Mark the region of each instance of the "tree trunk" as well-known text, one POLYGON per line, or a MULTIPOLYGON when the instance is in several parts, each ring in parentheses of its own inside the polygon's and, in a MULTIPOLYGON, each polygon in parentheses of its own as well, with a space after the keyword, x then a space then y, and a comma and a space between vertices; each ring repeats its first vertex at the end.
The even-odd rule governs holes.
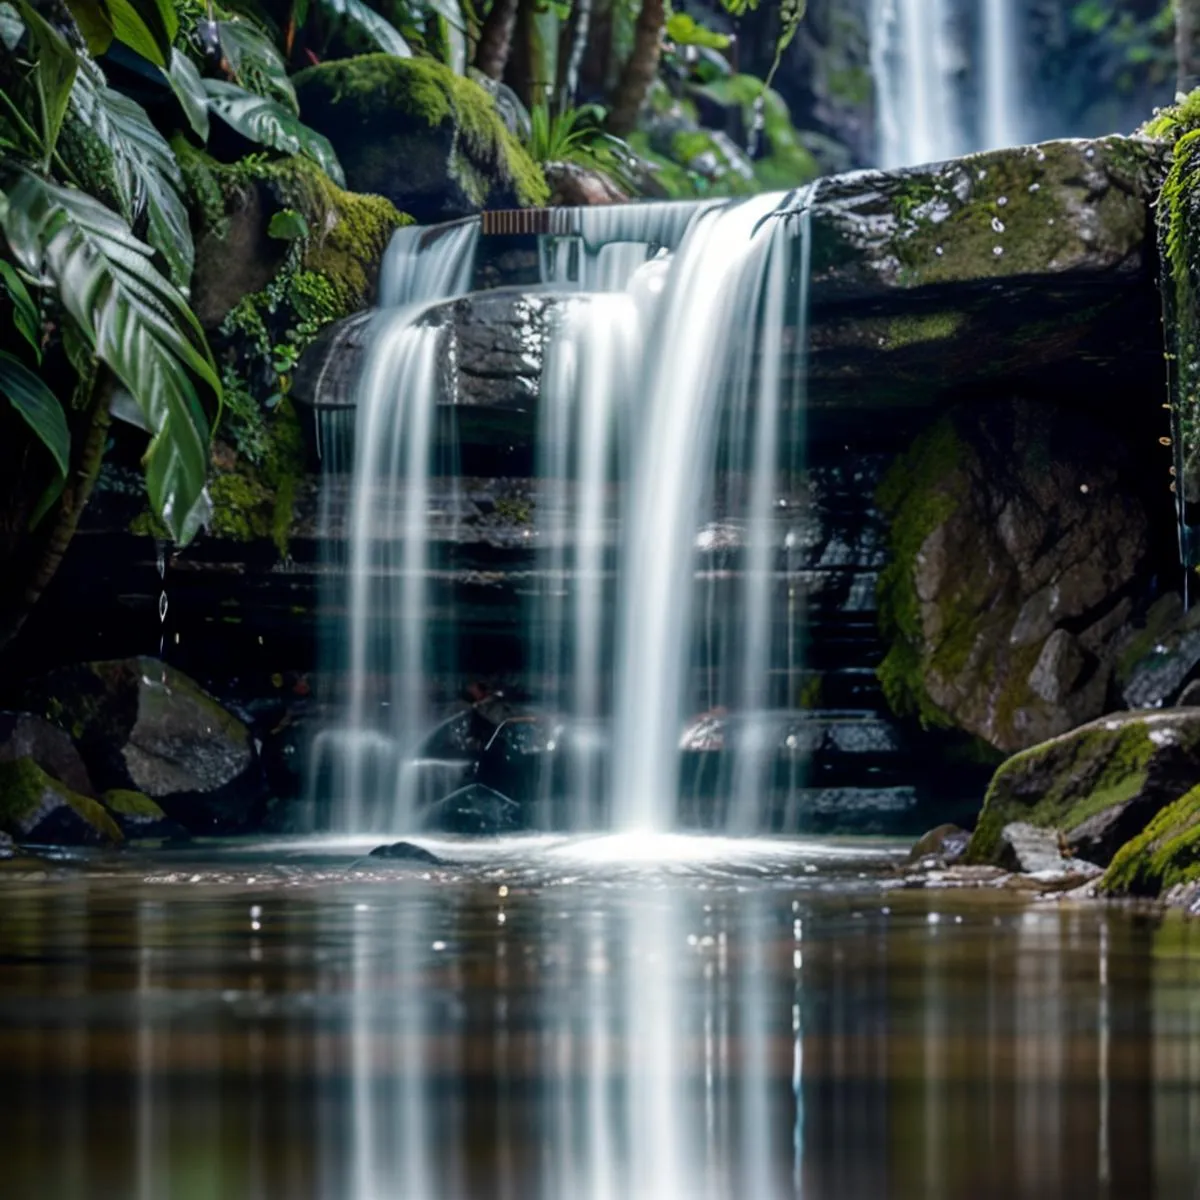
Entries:
POLYGON ((656 75, 659 61, 661 35, 665 22, 665 0, 644 0, 636 25, 633 50, 621 73, 607 121, 609 131, 618 136, 625 137, 635 129, 639 113, 656 75))
POLYGON ((565 107, 574 104, 578 93, 580 73, 589 41, 591 21, 592 0, 574 0, 570 33, 570 46, 562 81, 562 93, 565 107))
POLYGON ((0 652, 14 639, 57 571, 76 529, 99 472, 104 453, 110 420, 109 407, 113 389, 112 378, 102 367, 90 390, 84 438, 59 501, 54 524, 43 544, 24 585, 0 619, 0 652))
POLYGON ((502 79, 511 51, 513 34, 518 8, 518 0, 494 0, 482 26, 474 60, 475 67, 491 79, 498 81, 502 79))
POLYGON ((1200 85, 1200 0, 1175 0, 1176 26, 1177 92, 1186 93, 1200 85))

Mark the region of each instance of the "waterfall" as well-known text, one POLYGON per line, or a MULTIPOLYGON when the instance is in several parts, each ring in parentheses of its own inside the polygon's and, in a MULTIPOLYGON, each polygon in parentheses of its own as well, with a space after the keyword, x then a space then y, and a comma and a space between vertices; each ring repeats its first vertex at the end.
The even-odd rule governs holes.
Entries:
POLYGON ((891 168, 939 161, 970 152, 1018 144, 1024 140, 1023 125, 1018 0, 873 0, 871 15, 871 60, 877 95, 880 167, 891 168))
POLYGON ((478 219, 430 230, 412 227, 397 230, 385 256, 380 279, 380 310, 375 316, 372 343, 357 388, 352 486, 347 532, 346 638, 340 649, 345 676, 344 722, 320 734, 314 747, 314 779, 333 793, 336 826, 349 831, 398 831, 412 827, 415 798, 404 764, 427 725, 427 583, 430 551, 429 502, 442 331, 421 321, 430 304, 462 294, 470 285, 479 231, 478 219))
POLYGON ((983 58, 983 124, 981 149, 996 149, 1019 144, 1024 141, 1019 80, 1021 69, 1017 32, 1016 0, 984 0, 982 28, 983 58))
MULTIPOLYGON (((630 492, 620 606, 614 732, 613 824, 619 829, 667 830, 675 825, 679 782, 680 733, 688 710, 687 672, 695 639, 695 557, 699 514, 713 505, 710 485, 723 399, 729 389, 747 391, 754 357, 745 351, 760 329, 766 367, 760 374, 755 420, 769 453, 774 450, 778 399, 778 377, 787 272, 782 263, 791 235, 786 221, 772 219, 785 197, 769 195, 702 212, 694 219, 675 256, 661 300, 642 395, 646 412, 634 438, 638 451, 630 492)), ((753 486, 758 500, 773 501, 774 463, 759 462, 767 481, 753 486)), ((754 513, 748 527, 757 530, 754 513)))
MULTIPOLYGON (((808 263, 807 193, 685 205, 641 205, 576 213, 574 242, 543 240, 543 266, 567 293, 554 301, 542 368, 534 470, 536 585, 527 591, 531 699, 552 719, 534 737, 543 756, 524 819, 542 829, 670 830, 682 819, 750 833, 769 823, 772 776, 785 751, 772 706, 794 703, 795 600, 784 560, 789 501, 783 498, 802 436, 803 395, 785 394, 785 358, 803 361, 808 263), (690 720, 709 741, 692 761, 719 762, 715 801, 683 793, 680 770, 690 720), (714 670, 704 671, 705 647, 719 647, 714 670)), ((381 290, 390 307, 377 314, 357 389, 355 458, 348 528, 344 717, 317 745, 326 780, 340 802, 337 824, 351 831, 405 832, 414 829, 438 785, 419 746, 434 724, 430 584, 438 390, 451 334, 445 323, 426 318, 427 306, 470 285, 476 225, 400 232, 388 253, 381 290)), ((541 716, 517 717, 531 731, 541 716)))
MULTIPOLYGON (((547 681, 556 711, 571 720, 568 825, 575 830, 596 829, 599 820, 601 741, 597 735, 606 711, 605 665, 614 651, 605 615, 613 594, 606 563, 618 514, 613 497, 619 473, 614 471, 624 414, 621 410, 632 394, 641 353, 637 306, 631 294, 584 294, 572 300, 550 345, 543 373, 539 462, 543 589, 531 633, 540 677, 547 681)), ((549 814, 539 823, 556 824, 549 814)))

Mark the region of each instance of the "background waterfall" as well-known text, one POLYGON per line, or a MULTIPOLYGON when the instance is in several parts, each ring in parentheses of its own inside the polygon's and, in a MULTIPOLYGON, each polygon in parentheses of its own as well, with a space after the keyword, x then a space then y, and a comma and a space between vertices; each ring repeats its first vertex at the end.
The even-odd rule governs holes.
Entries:
POLYGON ((1018 144, 1026 139, 1024 111, 1019 0, 873 0, 871 65, 875 77, 878 109, 879 166, 890 168, 943 160, 970 152, 1018 144))

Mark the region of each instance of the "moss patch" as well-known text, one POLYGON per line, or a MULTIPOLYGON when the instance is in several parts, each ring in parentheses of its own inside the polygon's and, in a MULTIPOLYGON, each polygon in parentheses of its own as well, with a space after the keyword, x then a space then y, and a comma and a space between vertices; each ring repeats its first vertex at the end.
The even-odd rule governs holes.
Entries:
POLYGON ((1118 851, 1101 882, 1101 890, 1114 895, 1156 896, 1179 884, 1193 883, 1200 880, 1200 787, 1196 787, 1161 811, 1142 833, 1127 843, 1118 851))
POLYGON ((115 821, 100 803, 74 792, 48 774, 29 757, 0 763, 0 829, 19 840, 41 839, 71 843, 120 842, 124 838, 115 821))
MULTIPOLYGON (((550 194, 541 170, 502 121, 490 96, 477 84, 428 57, 402 59, 386 54, 372 54, 317 65, 296 75, 295 81, 304 119, 333 140, 351 181, 366 179, 368 189, 383 190, 377 180, 397 175, 389 134, 406 133, 406 128, 445 131, 449 139, 449 175, 477 208, 508 192, 519 205, 543 205, 550 194)), ((414 172, 428 164, 411 163, 414 172)))
POLYGON ((103 793, 102 802, 107 809, 118 816, 140 823, 166 820, 166 814, 156 802, 144 793, 128 789, 112 789, 103 793))
MULTIPOLYGON (((929 696, 924 683, 925 633, 913 567, 929 536, 956 511, 962 499, 963 476, 959 470, 965 450, 949 418, 945 418, 919 438, 908 452, 897 459, 882 481, 875 498, 889 522, 889 561, 880 576, 877 592, 880 628, 890 647, 877 673, 889 704, 899 715, 917 715, 925 725, 950 727, 953 723, 929 696)), ((965 622, 948 613, 944 653, 955 654, 970 634, 965 622)))

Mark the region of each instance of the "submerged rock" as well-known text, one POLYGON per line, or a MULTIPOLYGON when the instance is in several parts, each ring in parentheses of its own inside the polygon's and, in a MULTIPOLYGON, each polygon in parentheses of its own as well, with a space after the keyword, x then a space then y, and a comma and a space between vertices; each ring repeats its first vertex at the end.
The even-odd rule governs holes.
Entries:
POLYGON ((880 617, 892 644, 879 676, 896 711, 918 713, 929 723, 962 728, 1005 752, 1026 748, 1102 714, 1132 602, 1126 597, 1144 570, 1149 550, 1149 523, 1122 445, 1074 413, 1017 400, 953 409, 892 466, 878 498, 891 521, 892 560, 880 580, 880 617))
POLYGON ((466 835, 489 836, 520 830, 525 824, 523 807, 514 800, 482 784, 472 784, 462 788, 428 807, 422 815, 423 826, 428 829, 466 835))
POLYGON ((26 757, 30 758, 48 774, 78 794, 94 798, 94 790, 85 765, 69 734, 42 718, 30 713, 0 713, 0 762, 7 762, 26 757))
POLYGON ((256 814, 261 784, 248 728, 184 674, 153 658, 136 658, 84 664, 55 671, 34 687, 32 694, 48 717, 71 734, 97 787, 141 792, 161 807, 165 814, 193 832, 235 832, 249 827, 256 814))
POLYGON ((431 865, 443 865, 444 860, 427 850, 413 843, 404 841, 382 845, 371 851, 369 857, 394 861, 401 861, 431 865))
POLYGON ((114 819, 98 801, 75 792, 49 775, 30 756, 0 763, 0 829, 19 841, 71 845, 94 845, 122 842, 122 833, 114 819))
POLYGON ((542 204, 549 197, 543 174, 505 124, 491 97, 478 84, 430 58, 400 58, 385 53, 322 63, 299 73, 294 80, 303 120, 331 140, 344 169, 348 186, 356 191, 381 195, 421 222, 434 222, 493 208, 542 204))
POLYGON ((1120 847, 1145 829, 1160 811, 1190 789, 1200 777, 1200 711, 1187 709, 1145 713, 1124 713, 1102 719, 1013 756, 999 768, 990 785, 967 855, 971 862, 1001 863, 1006 852, 1004 829, 1015 821, 1058 832, 1072 854, 1103 866, 1111 862, 1120 847))

